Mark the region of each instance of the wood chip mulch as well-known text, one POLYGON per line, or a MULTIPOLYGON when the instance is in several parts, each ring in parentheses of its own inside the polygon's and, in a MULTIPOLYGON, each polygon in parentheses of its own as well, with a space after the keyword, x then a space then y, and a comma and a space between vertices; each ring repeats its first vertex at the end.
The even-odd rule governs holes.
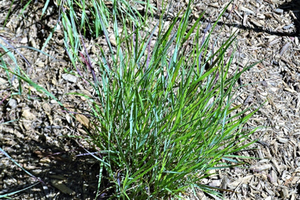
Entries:
MULTIPOLYGON (((258 158, 246 161, 248 165, 238 168, 217 171, 216 175, 202 181, 205 184, 224 189, 223 195, 225 199, 239 200, 258 199, 268 200, 283 199, 295 200, 300 199, 300 53, 299 41, 300 37, 300 0, 289 0, 234 0, 221 19, 212 37, 218 46, 233 33, 237 33, 235 58, 232 68, 240 68, 261 61, 243 75, 241 81, 244 86, 241 90, 241 95, 238 101, 244 105, 244 109, 251 107, 256 108, 264 103, 262 107, 250 120, 247 127, 263 127, 252 135, 251 139, 258 140, 249 151, 244 151, 240 155, 258 158)), ((71 139, 67 136, 77 136, 84 133, 83 128, 87 120, 78 113, 76 121, 53 100, 48 100, 29 85, 23 84, 24 91, 31 91, 32 97, 17 94, 18 88, 16 78, 11 77, 13 88, 9 88, 7 74, 0 68, 0 147, 25 169, 37 178, 32 178, 11 161, 4 153, 0 153, 0 195, 26 188, 40 180, 40 183, 29 189, 14 195, 12 199, 93 199, 96 195, 99 167, 94 159, 85 155, 87 146, 84 141, 71 139)), ((82 98, 65 94, 76 91, 91 96, 93 90, 75 76, 65 73, 64 69, 71 70, 72 68, 64 49, 62 28, 58 28, 44 51, 58 60, 54 60, 38 52, 23 48, 13 49, 25 72, 35 81, 51 92, 75 113, 88 109, 82 98)), ((19 16, 20 5, 16 1, 13 5, 13 10, 4 29, 0 29, 0 44, 8 45, 2 38, 10 43, 9 49, 19 46, 31 46, 40 50, 57 21, 58 11, 54 3, 49 5, 49 9, 45 16, 41 18, 42 9, 45 4, 41 1, 35 1, 19 16)), ((225 0, 196 0, 193 5, 192 19, 191 23, 197 19, 202 11, 206 11, 203 21, 203 30, 209 22, 214 22, 229 1, 225 0)), ((84 39, 92 59, 97 57, 97 49, 94 44, 100 45, 105 49, 106 41, 102 38, 84 39)), ((183 8, 187 6, 187 1, 173 1, 170 12, 166 15, 166 21, 170 20, 183 8)), ((187 199, 218 199, 200 191, 192 190, 182 196, 187 199)), ((0 25, 3 26, 12 1, 0 0, 0 25)), ((152 4, 158 8, 156 16, 160 15, 161 1, 153 0, 152 4)), ((154 27, 158 19, 154 16, 149 23, 149 28, 154 27)), ((6 58, 8 65, 15 66, 14 61, 6 58)), ((109 37, 112 43, 115 38, 109 37)), ((112 33, 111 26, 108 33, 112 33)), ((90 77, 89 73, 83 76, 90 77)))

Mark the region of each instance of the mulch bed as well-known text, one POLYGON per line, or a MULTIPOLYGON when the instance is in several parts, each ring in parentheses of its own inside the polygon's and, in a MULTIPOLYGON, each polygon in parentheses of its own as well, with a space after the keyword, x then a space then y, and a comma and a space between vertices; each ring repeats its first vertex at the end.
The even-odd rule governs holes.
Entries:
MULTIPOLYGON (((238 101, 243 104, 245 109, 251 106, 255 108, 265 102, 263 106, 248 123, 248 127, 264 126, 250 138, 258 140, 249 151, 242 152, 241 155, 260 158, 256 160, 249 160, 245 168, 235 168, 219 171, 216 175, 204 180, 203 184, 224 188, 223 196, 227 199, 300 199, 300 121, 299 117, 300 101, 300 71, 299 36, 300 6, 298 0, 290 1, 268 0, 247 1, 235 0, 218 24, 219 28, 224 25, 223 29, 217 29, 212 38, 218 38, 217 46, 237 30, 235 58, 233 68, 241 68, 249 64, 262 61, 244 74, 241 81, 245 85, 242 89, 242 94, 238 101)), ((85 141, 72 138, 84 133, 82 123, 76 121, 53 100, 47 100, 44 95, 35 92, 33 88, 24 84, 24 94, 30 90, 33 95, 29 99, 27 95, 15 95, 10 99, 10 95, 18 91, 17 81, 13 83, 13 88, 9 88, 8 79, 4 71, 0 68, 0 104, 0 147, 23 167, 38 178, 32 178, 7 158, 4 154, 0 154, 0 195, 19 190, 40 181, 40 183, 29 189, 14 195, 12 199, 95 199, 98 181, 99 166, 94 158, 85 155, 88 146, 85 141)), ((54 94, 58 99, 75 112, 88 109, 81 97, 66 95, 66 93, 76 91, 90 95, 91 89, 75 77, 65 74, 64 69, 71 69, 71 64, 63 48, 62 35, 62 30, 58 29, 44 51, 57 59, 55 61, 44 55, 28 49, 18 49, 28 61, 29 65, 18 55, 18 61, 31 78, 54 94)), ((0 30, 0 37, 4 38, 14 46, 32 46, 40 50, 54 25, 58 16, 57 10, 54 4, 49 4, 49 10, 45 16, 40 19, 43 6, 42 2, 38 1, 29 6, 19 19, 20 6, 16 1, 5 29, 0 30)), ((203 20, 203 29, 209 21, 213 22, 228 2, 219 0, 200 0, 194 2, 192 15, 195 20, 203 10, 207 11, 203 20)), ((105 39, 101 38, 85 38, 85 42, 92 57, 97 55, 97 49, 92 47, 96 43, 105 49, 105 39)), ((185 1, 173 2, 169 15, 165 18, 170 21, 179 10, 187 6, 185 1)), ((0 25, 4 23, 11 1, 1 0, 0 5, 1 14, 0 25)), ((188 199, 215 199, 200 191, 192 191, 184 196, 188 199)), ((109 188, 101 198, 109 195, 109 188)), ((159 8, 160 1, 152 3, 159 8)), ((154 17, 152 26, 156 24, 157 18, 154 17)), ((12 60, 7 60, 8 64, 13 64, 12 60)))

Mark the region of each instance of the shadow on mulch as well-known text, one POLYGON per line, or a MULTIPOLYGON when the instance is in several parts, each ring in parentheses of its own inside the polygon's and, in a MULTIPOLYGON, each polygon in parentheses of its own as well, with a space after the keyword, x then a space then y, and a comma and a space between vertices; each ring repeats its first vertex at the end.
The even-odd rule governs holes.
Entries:
POLYGON ((294 34, 299 37, 300 37, 300 1, 298 0, 294 0, 290 2, 288 2, 283 4, 278 7, 279 8, 287 12, 290 11, 292 11, 293 12, 295 17, 291 17, 294 19, 294 24, 296 28, 296 32, 294 34))
MULTIPOLYGON (((67 152, 60 147, 48 145, 46 140, 40 137, 38 142, 34 140, 19 142, 18 148, 14 148, 15 151, 7 154, 14 158, 19 158, 22 154, 22 159, 18 163, 24 167, 37 178, 31 177, 18 167, 14 166, 8 168, 3 165, 0 168, 0 173, 3 172, 6 174, 1 182, 6 183, 10 180, 14 180, 8 189, 0 189, 0 195, 16 192, 15 196, 10 194, 10 198, 15 199, 59 199, 63 200, 84 199, 107 199, 111 191, 108 189, 110 185, 108 181, 105 178, 101 180, 101 186, 99 192, 104 191, 101 195, 101 192, 96 198, 96 193, 98 189, 99 174, 100 166, 96 159, 86 154, 86 151, 82 148, 71 138, 63 138, 63 143, 73 148, 73 149, 67 152), (30 180, 40 181, 40 183, 29 189, 20 192, 18 191, 30 186, 30 180), (28 145, 30 147, 30 151, 25 152, 21 149, 28 149, 28 145), (56 185, 60 185, 59 189, 56 185), (10 171, 7 173, 3 171, 10 171)), ((103 171, 103 176, 105 176, 105 171, 103 171)), ((89 151, 94 152, 90 148, 89 151)))
MULTIPOLYGON (((234 27, 245 30, 251 30, 255 32, 262 32, 267 33, 271 35, 283 36, 296 37, 300 37, 300 0, 293 0, 293 1, 285 3, 279 6, 278 8, 284 10, 282 11, 289 12, 289 11, 293 12, 294 16, 291 17, 295 20, 293 20, 293 26, 294 24, 296 30, 294 32, 288 33, 290 32, 276 31, 268 30, 263 27, 258 26, 254 24, 252 24, 254 28, 235 23, 217 22, 218 25, 223 26, 221 25, 226 25, 230 27, 234 27)), ((215 23, 215 21, 210 21, 209 19, 203 18, 202 21, 206 21, 211 23, 215 23)), ((289 25, 288 23, 287 26, 289 25)))

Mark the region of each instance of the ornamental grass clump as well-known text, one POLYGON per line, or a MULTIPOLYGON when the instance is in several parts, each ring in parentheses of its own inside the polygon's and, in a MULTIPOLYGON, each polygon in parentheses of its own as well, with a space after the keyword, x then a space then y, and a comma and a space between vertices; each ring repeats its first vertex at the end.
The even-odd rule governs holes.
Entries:
POLYGON ((212 169, 228 167, 239 164, 238 157, 235 153, 249 146, 252 142, 247 141, 248 137, 255 130, 246 130, 242 127, 255 112, 237 111, 240 106, 233 106, 240 86, 236 83, 243 72, 248 70, 251 66, 229 73, 233 58, 232 44, 235 38, 231 36, 221 47, 214 52, 209 50, 210 38, 217 22, 207 27, 202 34, 200 30, 200 17, 193 25, 189 27, 191 10, 189 6, 182 18, 176 17, 166 31, 162 31, 163 24, 162 17, 159 24, 145 37, 141 37, 143 30, 134 27, 130 30, 125 28, 119 33, 117 23, 117 18, 114 14, 114 32, 117 46, 113 48, 109 41, 107 32, 104 28, 104 33, 111 53, 106 55, 102 49, 98 64, 98 76, 88 61, 89 57, 86 53, 86 63, 93 76, 92 84, 96 94, 93 98, 80 94, 76 94, 87 98, 90 103, 92 114, 96 119, 93 130, 88 130, 90 143, 98 148, 100 153, 99 160, 101 164, 98 195, 113 198, 130 199, 154 199, 171 195, 178 195, 190 186, 197 187, 206 192, 217 194, 214 188, 201 184, 201 179, 208 177, 212 169), (150 46, 156 27, 158 32, 154 47, 150 46), (189 40, 193 41, 190 51, 186 51, 186 45, 189 40))
MULTIPOLYGON (((255 111, 239 110, 240 106, 236 100, 241 87, 238 83, 240 76, 254 65, 235 70, 231 68, 234 55, 233 43, 235 39, 234 35, 225 40, 218 49, 212 44, 211 35, 223 12, 214 24, 208 24, 204 31, 200 31, 202 15, 194 24, 190 25, 190 1, 186 11, 172 20, 168 28, 164 29, 163 12, 156 27, 150 32, 145 31, 145 27, 132 24, 130 28, 124 24, 122 31, 118 30, 118 22, 126 22, 117 13, 116 3, 113 4, 112 12, 115 47, 110 42, 105 18, 95 10, 95 17, 106 39, 109 53, 105 53, 104 49, 100 48, 98 61, 92 61, 78 32, 89 30, 88 26, 79 28, 66 14, 72 11, 71 8, 63 10, 61 17, 64 30, 64 44, 74 66, 78 65, 79 57, 76 50, 81 49, 80 54, 92 76, 89 83, 93 86, 93 97, 77 93, 72 93, 86 98, 91 110, 89 114, 94 119, 91 128, 86 129, 88 135, 83 137, 94 147, 98 150, 98 156, 91 154, 99 160, 100 169, 98 187, 96 198, 125 199, 156 199, 171 196, 179 196, 190 187, 195 187, 214 195, 218 195, 218 189, 201 184, 201 180, 210 176, 211 170, 235 166, 242 164, 240 158, 236 153, 246 148, 255 141, 248 141, 248 136, 256 130, 245 130, 244 125, 255 111)), ((55 96, 34 82, 22 71, 23 76, 2 66, 9 73, 13 74, 19 79, 28 83, 39 91, 58 101, 55 96)))

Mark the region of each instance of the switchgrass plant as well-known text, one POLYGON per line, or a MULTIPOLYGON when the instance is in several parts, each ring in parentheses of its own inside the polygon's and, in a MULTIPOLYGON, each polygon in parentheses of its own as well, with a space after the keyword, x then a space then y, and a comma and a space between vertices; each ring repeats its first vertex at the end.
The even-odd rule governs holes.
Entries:
MULTIPOLYGON (((75 94, 85 97, 89 100, 92 113, 96 120, 93 129, 87 130, 91 144, 99 148, 99 160, 101 165, 98 194, 121 199, 150 199, 178 195, 192 186, 218 196, 218 191, 211 187, 201 184, 202 179, 210 176, 210 170, 236 166, 241 164, 237 152, 248 147, 253 141, 248 141, 248 136, 256 130, 246 130, 242 127, 255 112, 238 111, 239 105, 235 106, 239 86, 237 82, 243 72, 252 67, 244 67, 241 71, 237 70, 230 71, 234 55, 232 45, 235 39, 233 35, 227 40, 214 52, 209 50, 211 36, 217 23, 208 26, 202 35, 200 29, 201 24, 199 18, 193 25, 189 27, 191 10, 189 6, 181 19, 175 18, 166 31, 159 31, 154 47, 150 49, 150 43, 153 39, 154 30, 145 37, 142 37, 139 28, 125 29, 120 35, 117 26, 117 18, 114 14, 114 32, 117 43, 117 48, 113 49, 108 38, 107 31, 103 30, 110 48, 110 53, 106 55, 102 49, 98 67, 99 74, 95 75, 94 70, 87 61, 87 65, 93 76, 91 83, 95 91, 95 96, 91 98, 82 94, 75 94), (191 38, 194 44, 189 52, 185 51, 185 46, 191 38), (110 185, 102 185, 108 182, 110 185), (226 57, 229 51, 230 56, 226 57)), ((86 53, 86 60, 90 57, 86 53)))
MULTIPOLYGON (((163 14, 156 28, 143 37, 144 28, 133 25, 129 28, 125 25, 121 34, 118 29, 118 17, 117 12, 113 12, 113 26, 117 46, 113 48, 108 37, 108 33, 103 17, 97 12, 110 53, 105 53, 103 48, 99 53, 99 60, 97 64, 92 66, 91 58, 85 50, 83 40, 81 41, 85 63, 93 78, 88 82, 93 86, 95 96, 91 97, 82 94, 72 93, 86 98, 90 106, 90 113, 94 119, 91 128, 87 128, 88 137, 84 137, 90 144, 98 149, 98 156, 90 154, 99 160, 100 167, 97 198, 106 196, 111 199, 154 199, 175 196, 179 197, 190 187, 195 187, 214 195, 218 195, 218 189, 201 184, 201 179, 211 176, 211 170, 241 165, 241 158, 236 153, 245 149, 255 141, 248 141, 248 136, 256 130, 244 130, 244 125, 255 111, 239 110, 240 106, 236 101, 240 87, 237 82, 241 75, 253 66, 244 67, 241 71, 231 69, 234 53, 234 35, 224 41, 216 51, 210 50, 211 36, 217 23, 209 24, 202 33, 199 28, 202 26, 200 18, 191 26, 189 18, 191 13, 190 2, 187 10, 183 13, 182 18, 176 17, 167 29, 163 29, 163 14), (158 29, 158 36, 154 36, 155 29, 158 29), (154 48, 149 44, 155 40, 154 48), (193 45, 187 46, 191 39, 193 45)), ((50 97, 56 99, 53 95, 33 81, 21 70, 22 75, 6 68, 7 72, 11 73, 50 97)), ((73 35, 80 42, 79 34, 73 35)), ((67 33, 65 38, 70 39, 67 33)))

